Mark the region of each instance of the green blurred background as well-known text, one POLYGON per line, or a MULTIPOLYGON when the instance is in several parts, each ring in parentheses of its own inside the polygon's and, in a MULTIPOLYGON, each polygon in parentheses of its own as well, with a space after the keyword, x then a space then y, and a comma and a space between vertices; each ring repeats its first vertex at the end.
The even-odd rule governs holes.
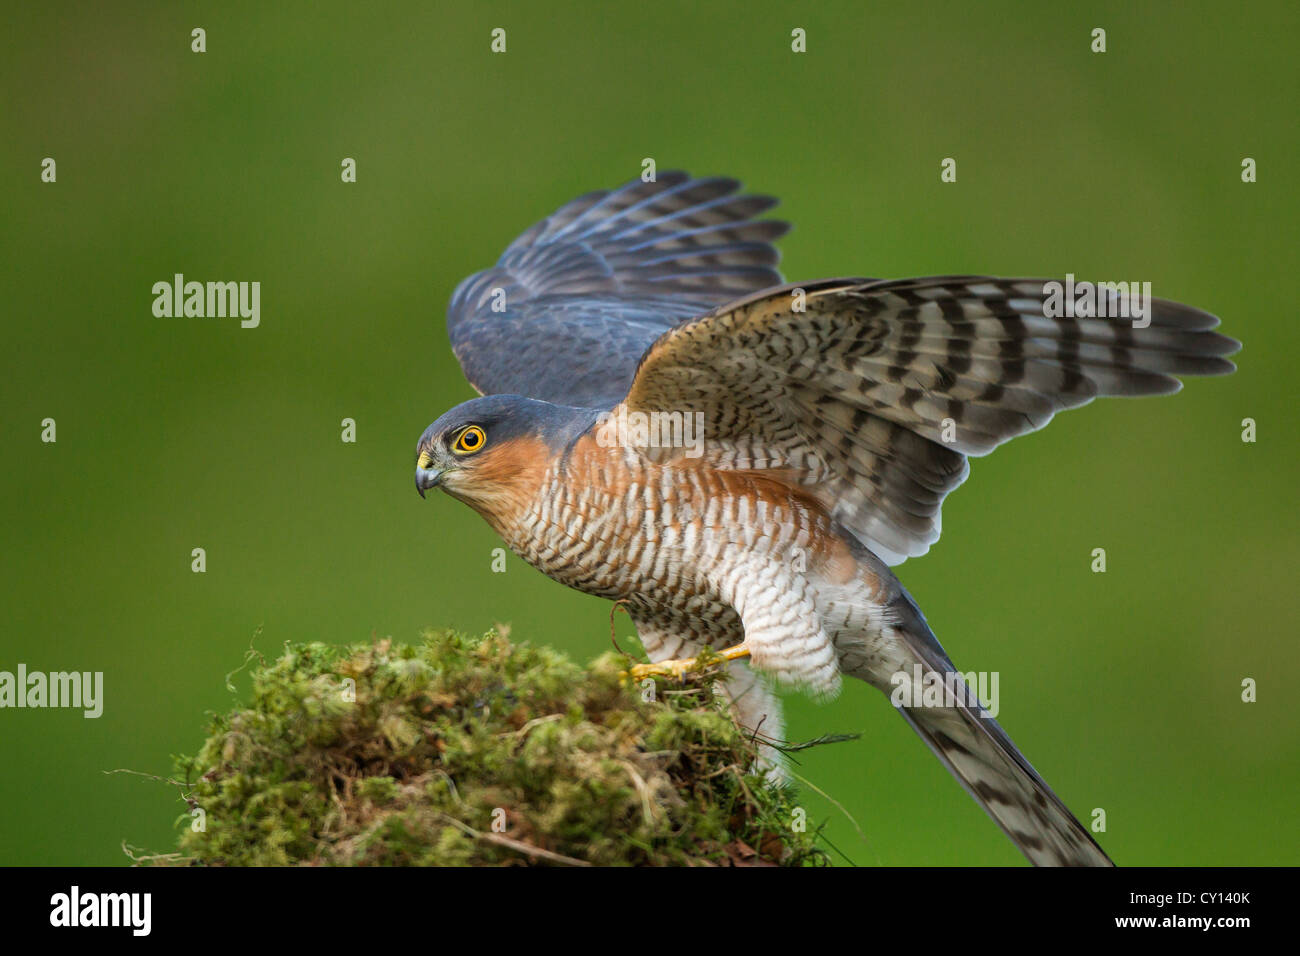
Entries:
MULTIPOLYGON (((489 572, 496 537, 467 507, 412 491, 413 444, 429 421, 471 394, 448 349, 443 309, 457 281, 490 263, 520 231, 575 195, 636 177, 643 157, 779 195, 796 229, 783 243, 788 278, 978 272, 1152 281, 1155 293, 1213 310, 1245 345, 1234 377, 1194 381, 1176 398, 1096 403, 982 460, 945 508, 943 541, 899 571, 960 668, 1001 672, 1001 722, 1077 815, 1107 810, 1103 845, 1120 864, 1296 863, 1299 769, 1295 478, 1297 5, 1106 3, 1072 14, 1028 4, 380 4, 31 4, 7 11, 0 58, 4 350, 0 668, 104 670, 107 708, 97 721, 71 711, 0 711, 0 863, 124 864, 120 842, 166 851, 183 807, 172 788, 105 769, 169 773, 171 754, 197 748, 208 711, 233 704, 223 682, 254 638, 271 655, 287 640, 415 639, 427 624, 480 632, 496 621, 585 660, 609 647, 609 605, 559 587, 511 556, 507 574, 489 572), (247 331, 230 319, 154 318, 151 285, 178 272, 197 280, 260 280, 262 327, 247 331), (957 158, 958 183, 939 183, 940 159, 957 158), (508 53, 489 53, 491 28, 507 29, 508 53), (1109 573, 1089 572, 1092 548, 1107 548, 1109 573), (790 53, 791 28, 807 29, 808 53, 790 53), (1240 182, 1244 156, 1258 160, 1259 183, 1240 182), (340 182, 341 158, 357 159, 358 183, 340 182), (1259 702, 1240 702, 1242 678, 1259 681, 1259 702), (1095 26, 1108 30, 1108 53, 1089 52, 1095 26), (43 418, 57 419, 58 444, 39 441, 43 418), (207 29, 207 53, 190 52, 191 28, 207 29), (191 548, 207 549, 207 573, 191 573, 191 548), (39 181, 45 156, 57 159, 57 184, 39 181), (1259 442, 1241 442, 1242 418, 1258 421, 1259 442), (342 418, 356 419, 358 442, 340 442, 342 418)), ((874 691, 855 684, 828 706, 790 699, 790 738, 861 730, 862 740, 802 753, 797 770, 857 818, 865 837, 824 797, 807 791, 810 819, 856 864, 1017 864, 1023 859, 874 691)))

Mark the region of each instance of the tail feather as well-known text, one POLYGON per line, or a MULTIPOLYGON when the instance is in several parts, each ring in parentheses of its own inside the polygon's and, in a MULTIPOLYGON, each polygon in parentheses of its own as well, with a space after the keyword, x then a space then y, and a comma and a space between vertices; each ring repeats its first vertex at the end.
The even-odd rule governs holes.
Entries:
MULTIPOLYGON (((955 697, 950 706, 898 708, 907 721, 953 775, 1035 866, 1114 866, 1090 834, 1040 776, 1000 726, 957 678, 954 682, 955 697)), ((923 616, 901 584, 891 608, 900 623, 894 633, 902 639, 906 670, 919 663, 924 674, 950 679, 957 671, 926 623, 923 616)))
POLYGON ((883 563, 859 544, 849 542, 860 565, 875 582, 888 626, 885 645, 870 655, 841 647, 840 664, 845 673, 865 679, 888 695, 897 689, 900 672, 910 684, 911 695, 898 710, 944 765, 1032 863, 1041 866, 1114 866, 1112 861, 1016 747, 1007 734, 971 694, 909 594, 883 563), (933 674, 954 693, 942 695, 939 706, 928 706, 921 692, 933 674))
POLYGON ((986 714, 979 716, 968 706, 945 708, 906 708, 899 711, 945 766, 1035 866, 1111 866, 1115 865, 1013 744, 999 725, 986 714))

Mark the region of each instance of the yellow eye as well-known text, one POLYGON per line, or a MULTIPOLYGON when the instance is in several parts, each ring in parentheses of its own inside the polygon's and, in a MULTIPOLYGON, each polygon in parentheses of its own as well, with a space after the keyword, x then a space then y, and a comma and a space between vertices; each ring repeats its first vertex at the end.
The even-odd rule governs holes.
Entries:
POLYGON ((452 450, 455 454, 462 455, 472 454, 482 449, 486 441, 486 435, 479 426, 468 426, 459 433, 453 441, 452 450))

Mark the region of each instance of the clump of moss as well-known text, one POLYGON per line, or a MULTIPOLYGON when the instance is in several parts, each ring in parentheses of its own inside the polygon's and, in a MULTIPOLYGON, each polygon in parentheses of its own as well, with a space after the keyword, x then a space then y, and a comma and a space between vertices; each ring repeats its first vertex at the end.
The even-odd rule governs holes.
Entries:
POLYGON ((431 631, 419 646, 381 642, 342 647, 316 643, 288 645, 280 659, 252 667, 252 704, 213 719, 208 739, 196 756, 177 761, 191 809, 182 819, 181 853, 154 861, 219 865, 799 865, 825 863, 814 833, 804 831, 793 793, 755 770, 756 744, 737 728, 710 689, 717 670, 694 674, 685 685, 661 684, 652 702, 620 677, 631 661, 611 652, 584 669, 553 650, 512 643, 494 632, 478 639, 431 631))

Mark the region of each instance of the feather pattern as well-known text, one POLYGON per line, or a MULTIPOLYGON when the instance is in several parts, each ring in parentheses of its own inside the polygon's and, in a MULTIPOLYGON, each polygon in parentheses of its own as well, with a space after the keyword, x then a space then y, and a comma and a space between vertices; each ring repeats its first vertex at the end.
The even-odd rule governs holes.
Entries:
POLYGON ((942 500, 968 476, 967 456, 985 455, 1007 440, 1045 426, 1056 412, 1085 404, 1097 396, 1167 394, 1182 387, 1176 376, 1215 375, 1232 371, 1237 342, 1212 331, 1219 321, 1208 313, 1170 301, 1152 299, 1148 327, 1110 318, 1047 318, 1045 280, 968 276, 898 280, 833 280, 767 291, 723 307, 666 332, 645 353, 626 400, 627 409, 702 412, 712 458, 723 466, 735 465, 737 441, 777 467, 796 467, 849 532, 892 565, 927 551, 940 535, 942 500))
POLYGON ((515 393, 561 404, 608 408, 623 398, 641 354, 663 331, 741 295, 781 283, 774 241, 790 228, 783 221, 754 219, 777 203, 769 197, 738 194, 739 182, 721 177, 694 179, 681 172, 666 172, 650 183, 636 180, 617 190, 591 193, 569 203, 513 241, 495 266, 463 281, 453 294, 447 314, 451 344, 470 383, 482 393, 515 393))

